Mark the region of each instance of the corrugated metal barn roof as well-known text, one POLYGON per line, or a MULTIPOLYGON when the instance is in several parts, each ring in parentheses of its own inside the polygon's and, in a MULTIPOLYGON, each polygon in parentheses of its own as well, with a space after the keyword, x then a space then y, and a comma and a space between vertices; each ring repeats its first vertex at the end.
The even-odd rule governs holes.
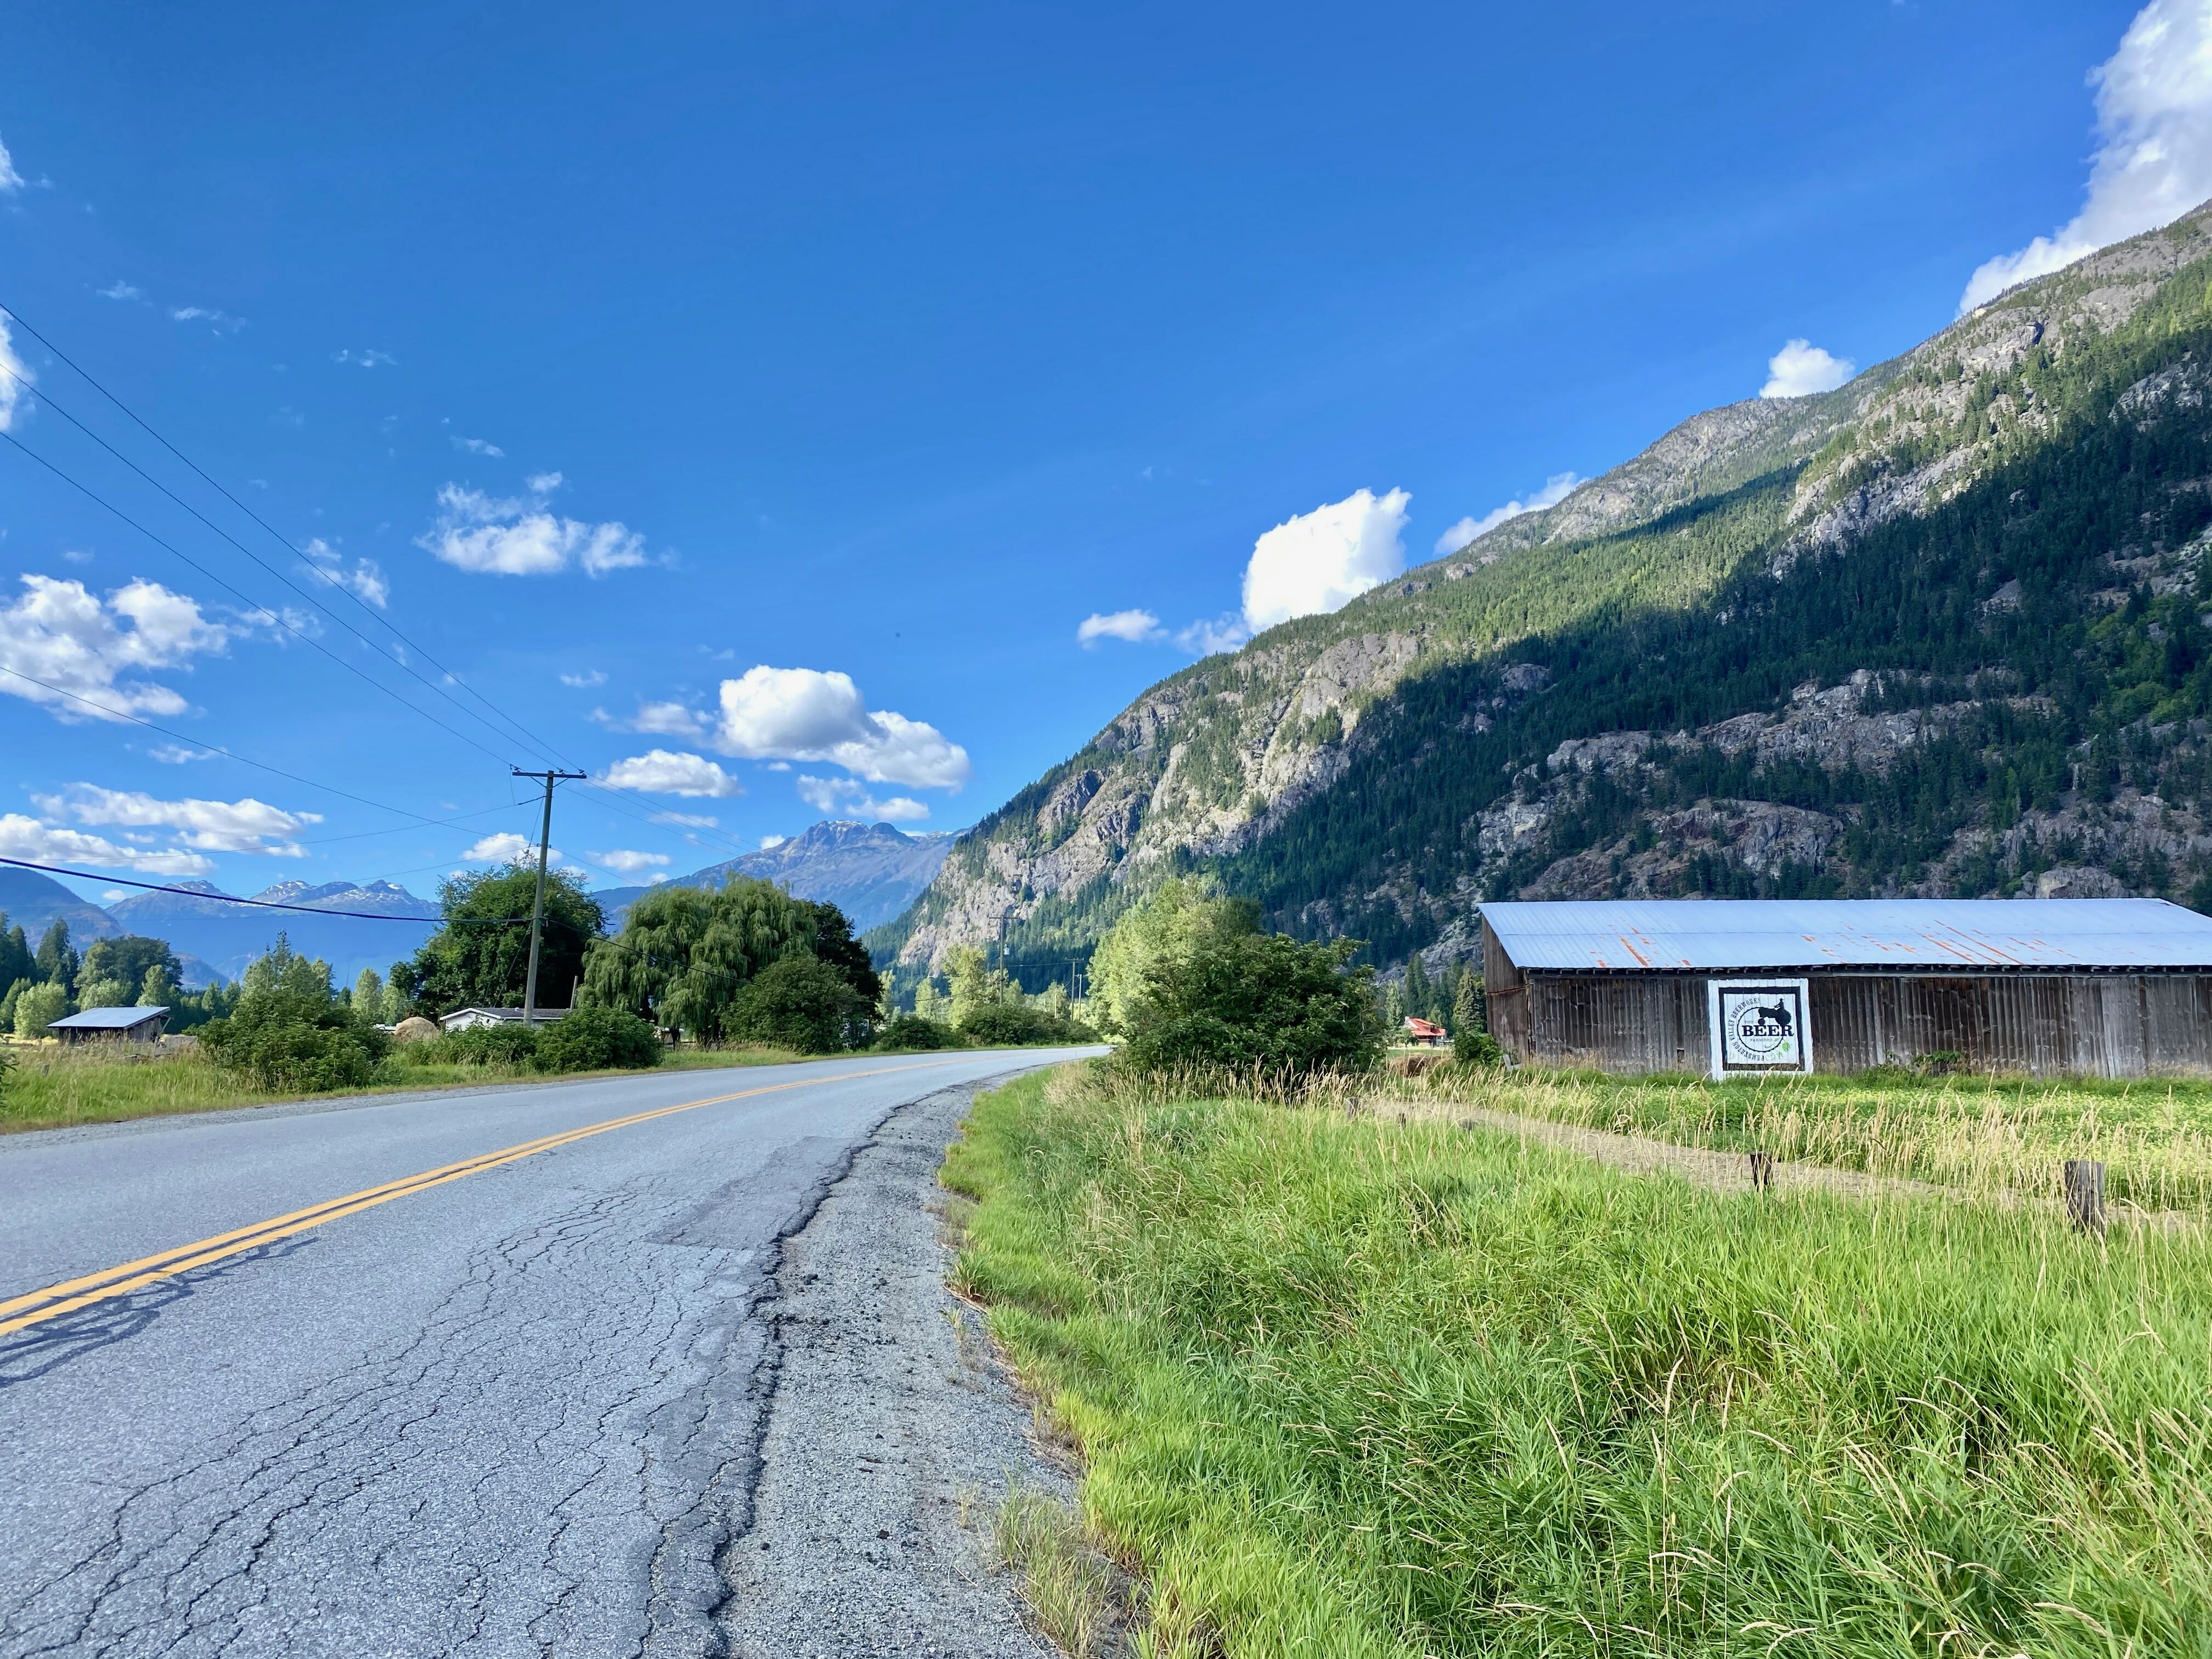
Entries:
POLYGON ((168 1012, 167 1006, 106 1006, 83 1011, 52 1023, 49 1029, 106 1030, 125 1030, 168 1012))
POLYGON ((2196 969, 2212 972, 2212 919, 2159 899, 2052 899, 2049 900, 1682 901, 1516 902, 1484 904, 1481 914, 1515 964, 1524 970, 1601 972, 1875 969, 1894 971, 2105 971, 2196 969))

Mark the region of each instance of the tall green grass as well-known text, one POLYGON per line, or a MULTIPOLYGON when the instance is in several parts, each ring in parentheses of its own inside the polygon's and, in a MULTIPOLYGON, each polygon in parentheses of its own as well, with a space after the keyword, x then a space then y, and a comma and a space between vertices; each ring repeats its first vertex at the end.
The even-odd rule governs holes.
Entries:
POLYGON ((2151 1210, 2212 1208, 2212 1083, 2162 1079, 2110 1081, 1978 1075, 1924 1077, 1905 1072, 1711 1081, 1688 1076, 1619 1077, 1529 1068, 1510 1072, 1447 1067, 1387 1085, 1395 1103, 1414 1112, 1465 1104, 1684 1145, 1729 1150, 1765 1150, 1786 1159, 1990 1193, 1998 1191, 2057 1200, 2064 1159, 2093 1158, 2106 1163, 2111 1196, 2151 1210))
POLYGON ((1020 1366, 1085 1447, 1090 1519, 1151 1582, 1149 1651, 1246 1655, 2208 1655, 2212 1639, 2212 1250, 2201 1231, 2118 1230, 2100 1242, 2032 1207, 1936 1200, 1720 1195, 1665 1176, 1630 1176, 1515 1137, 1242 1101, 1195 1099, 1066 1072, 1018 1082, 980 1100, 945 1179, 978 1200, 958 1270, 1020 1366))
MULTIPOLYGON (((15 1063, 0 1079, 0 1133, 275 1103, 315 1097, 262 1090, 216 1064, 198 1049, 143 1058, 88 1045, 73 1048, 45 1043, 9 1045, 15 1063)), ((527 1068, 483 1064, 412 1064, 393 1058, 381 1064, 369 1089, 343 1093, 386 1093, 492 1085, 507 1081, 538 1084, 556 1080, 527 1068)), ((702 1069, 790 1063, 803 1057, 779 1048, 672 1050, 663 1064, 675 1069, 702 1069)))

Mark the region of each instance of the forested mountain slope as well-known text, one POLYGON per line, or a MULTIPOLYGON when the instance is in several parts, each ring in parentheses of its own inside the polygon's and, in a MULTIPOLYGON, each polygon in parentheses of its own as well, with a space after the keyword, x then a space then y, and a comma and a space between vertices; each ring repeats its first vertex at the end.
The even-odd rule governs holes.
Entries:
POLYGON ((2014 291, 1832 394, 1729 406, 1686 422, 1627 465, 1329 615, 1297 619, 1152 687, 1084 748, 963 837, 916 906, 874 939, 913 974, 957 943, 994 941, 1037 969, 1082 953, 1126 903, 1170 872, 1208 872, 1290 933, 1364 938, 1381 963, 1464 952, 1474 906, 1485 897, 1711 894, 2151 894, 2212 901, 2212 578, 2201 571, 2212 500, 2212 205, 2014 291))

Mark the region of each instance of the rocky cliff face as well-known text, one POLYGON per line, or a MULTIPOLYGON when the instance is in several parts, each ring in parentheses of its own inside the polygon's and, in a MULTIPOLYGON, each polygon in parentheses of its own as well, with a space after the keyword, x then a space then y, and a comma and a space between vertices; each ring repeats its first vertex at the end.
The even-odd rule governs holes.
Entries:
POLYGON ((963 942, 1079 951, 1127 902, 1171 871, 1198 868, 1265 900, 1279 926, 1397 938, 1431 953, 1462 950, 1481 899, 1705 891, 2178 892, 2212 866, 2207 805, 2190 797, 2206 744, 2188 686, 2212 643, 2196 608, 2212 471, 2201 459, 2212 395, 2212 210, 2206 210, 2016 290, 1829 395, 1735 404, 1686 420, 1626 465, 1327 616, 1299 619, 1151 687, 1073 757, 965 836, 889 941, 911 971, 963 942), (1679 682, 1691 649, 1729 674, 1727 694, 1679 682), (1866 617, 1875 576, 1905 598, 1893 628, 1866 617), (1622 712, 1675 705, 1711 714, 1662 726, 1622 712), (1466 801, 1441 829, 1430 822, 1431 798, 1466 801), (1895 804, 1942 799, 1954 774, 1957 811, 1895 804), (1413 774, 1437 780, 1430 794, 1398 788, 1413 774))

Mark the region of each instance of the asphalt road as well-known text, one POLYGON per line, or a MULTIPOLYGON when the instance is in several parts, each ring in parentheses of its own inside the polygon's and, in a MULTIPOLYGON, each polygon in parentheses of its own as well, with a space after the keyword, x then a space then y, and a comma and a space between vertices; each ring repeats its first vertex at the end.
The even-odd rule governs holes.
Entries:
POLYGON ((721 1549, 749 1524, 775 1357, 767 1318, 780 1240, 802 1226, 895 1108, 954 1085, 1061 1057, 1035 1053, 838 1060, 799 1066, 687 1073, 400 1100, 371 1099, 0 1138, 0 1655, 349 1656, 702 1655, 720 1650, 721 1549), (549 1139, 556 1144, 502 1161, 492 1155, 549 1139))

